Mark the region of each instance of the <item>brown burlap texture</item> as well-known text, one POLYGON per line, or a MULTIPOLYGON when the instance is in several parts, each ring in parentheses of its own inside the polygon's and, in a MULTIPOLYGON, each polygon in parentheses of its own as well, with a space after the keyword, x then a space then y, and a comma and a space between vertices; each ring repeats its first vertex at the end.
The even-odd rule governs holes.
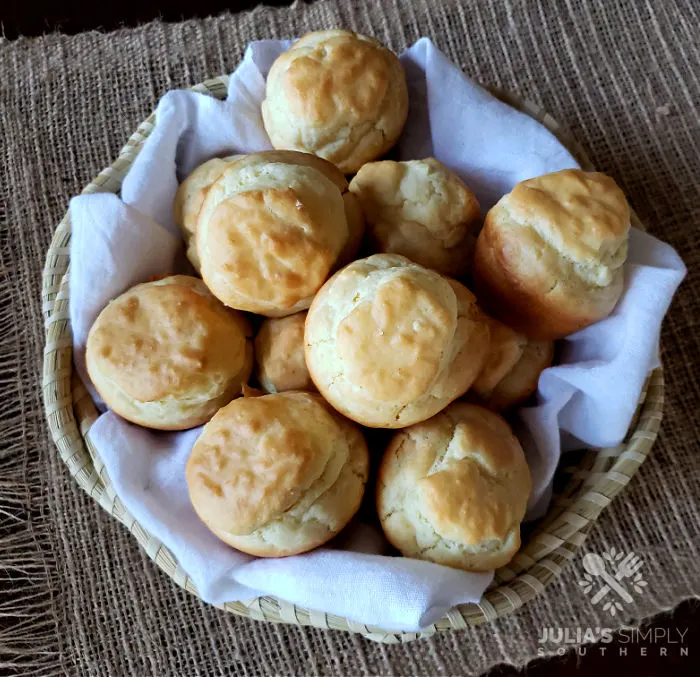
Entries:
POLYGON ((543 627, 613 626, 646 618, 700 592, 700 421, 700 385, 697 379, 700 306, 700 190, 700 82, 699 7, 692 2, 570 0, 563 2, 394 0, 386 3, 327 2, 170 25, 155 22, 135 30, 0 42, 0 366, 0 498, 0 670, 38 674, 140 675, 223 674, 477 674, 500 661, 521 665, 537 654, 537 638, 543 627), (663 337, 666 389, 665 419, 656 449, 629 486, 600 519, 582 552, 618 548, 642 556, 649 587, 615 619, 591 605, 577 584, 582 572, 580 556, 544 594, 513 616, 480 628, 448 633, 408 645, 382 646, 350 634, 257 623, 208 607, 177 587, 142 554, 129 534, 76 487, 50 441, 39 394, 43 335, 40 295, 41 268, 53 227, 64 213, 68 199, 112 160, 124 141, 167 89, 190 85, 235 67, 247 42, 261 37, 289 37, 317 27, 344 26, 374 34, 398 51, 425 34, 477 81, 512 91, 543 105, 557 120, 570 126, 596 166, 619 180, 648 230, 672 243, 686 260, 690 272, 667 320, 663 337))

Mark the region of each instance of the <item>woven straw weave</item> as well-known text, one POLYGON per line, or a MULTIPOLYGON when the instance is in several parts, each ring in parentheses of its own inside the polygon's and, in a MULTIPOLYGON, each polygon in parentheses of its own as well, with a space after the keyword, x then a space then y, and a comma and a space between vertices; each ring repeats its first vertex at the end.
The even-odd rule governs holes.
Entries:
MULTIPOLYGON (((511 613, 545 590, 581 546, 592 524, 631 478, 648 455, 659 430, 663 403, 663 378, 661 368, 652 373, 640 400, 639 410, 623 444, 618 447, 584 454, 578 465, 568 469, 572 478, 555 497, 547 515, 530 536, 525 538, 519 552, 509 564, 496 572, 495 583, 478 604, 465 604, 452 609, 443 619, 421 632, 394 632, 296 606, 275 597, 262 597, 247 601, 225 603, 224 609, 253 619, 337 629, 360 633, 369 639, 387 643, 406 642, 442 631, 480 624, 511 613)), ((42 296, 46 330, 43 382, 44 400, 51 433, 63 460, 81 487, 130 530, 149 556, 176 582, 190 592, 197 594, 196 588, 168 549, 144 529, 125 508, 114 491, 102 463, 87 434, 98 414, 82 383, 72 372, 71 333, 68 316, 68 246, 70 238, 70 220, 67 213, 57 229, 49 249, 43 276, 42 296)), ((152 114, 130 138, 115 162, 88 185, 83 192, 118 192, 124 177, 153 127, 154 119, 152 114)), ((520 100, 512 95, 501 95, 506 101, 535 118, 561 139, 587 170, 592 168, 579 147, 554 119, 533 103, 520 100)), ((223 99, 227 92, 227 77, 220 77, 196 86, 194 90, 223 99)), ((633 214, 634 225, 642 226, 633 214)))
MULTIPOLYGON (((500 663, 522 666, 538 655, 554 655, 560 646, 537 644, 543 627, 573 628, 631 626, 700 594, 700 417, 700 211, 700 45, 696 39, 700 15, 696 0, 563 0, 557 3, 532 0, 318 0, 288 8, 170 24, 158 22, 114 32, 0 41, 0 487, 0 673, 34 675, 242 675, 473 675, 500 663), (79 487, 54 446, 42 402, 42 366, 45 338, 41 272, 55 227, 65 213, 67 201, 116 157, 125 140, 166 91, 235 69, 249 40, 287 37, 334 25, 373 34, 399 52, 425 34, 472 78, 537 102, 571 129, 599 169, 614 176, 651 233, 674 244, 689 270, 663 326, 662 353, 666 385, 663 423, 654 449, 631 482, 592 525, 584 546, 548 588, 514 613, 491 622, 433 636, 417 642, 390 644, 365 641, 361 635, 287 624, 259 623, 206 605, 161 573, 130 533, 79 487), (648 587, 613 618, 578 587, 583 552, 601 553, 612 547, 641 556, 648 587)), ((577 468, 561 480, 591 481, 595 476, 569 456, 566 460, 577 468)))

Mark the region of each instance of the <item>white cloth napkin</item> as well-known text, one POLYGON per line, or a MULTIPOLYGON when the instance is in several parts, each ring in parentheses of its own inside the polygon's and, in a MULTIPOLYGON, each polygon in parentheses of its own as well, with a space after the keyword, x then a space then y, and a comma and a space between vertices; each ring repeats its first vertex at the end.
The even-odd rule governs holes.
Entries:
MULTIPOLYGON (((387 547, 377 527, 354 522, 332 545, 301 556, 267 560, 244 555, 219 542, 198 519, 190 505, 184 475, 185 462, 200 429, 177 433, 160 433, 133 426, 107 410, 88 432, 123 503, 140 523, 171 550, 207 602, 218 603, 272 594, 295 604, 390 629, 415 630, 438 620, 452 605, 479 600, 493 575, 467 573, 421 561, 385 556, 387 547)), ((211 156, 262 150, 271 147, 259 116, 266 74, 275 58, 289 46, 289 42, 265 41, 252 43, 229 81, 227 101, 177 90, 162 97, 156 112, 156 125, 124 181, 121 196, 102 194, 77 197, 70 203, 71 227, 70 311, 77 369, 87 383, 84 355, 87 332, 101 309, 119 293, 157 273, 188 272, 182 254, 182 241, 172 220, 172 205, 178 181, 211 156)), ((675 290, 684 275, 684 266, 672 248, 641 232, 632 231, 624 297, 610 318, 567 339, 561 364, 545 371, 540 381, 538 406, 521 410, 521 434, 534 480, 530 518, 546 511, 551 479, 559 459, 562 437, 569 446, 607 446, 619 443, 629 425, 644 378, 657 363, 658 329, 675 290)), ((400 56, 408 75, 411 107, 408 123, 398 147, 402 159, 435 156, 463 177, 486 210, 518 181, 577 164, 551 133, 527 116, 505 106, 467 78, 425 38, 400 56)))

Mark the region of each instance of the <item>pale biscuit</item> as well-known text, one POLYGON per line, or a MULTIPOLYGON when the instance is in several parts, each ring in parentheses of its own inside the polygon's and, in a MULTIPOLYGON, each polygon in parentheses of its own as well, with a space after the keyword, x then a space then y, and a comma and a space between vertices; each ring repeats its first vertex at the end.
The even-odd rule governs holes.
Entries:
POLYGON ((349 418, 370 427, 400 428, 430 417, 466 391, 480 371, 488 349, 489 331, 473 295, 462 285, 397 255, 381 254, 353 262, 333 276, 315 297, 306 320, 305 339, 306 363, 316 387, 335 408, 349 418))
POLYGON ((433 158, 403 162, 383 161, 365 164, 351 181, 350 190, 360 200, 367 222, 367 237, 371 251, 400 254, 418 263, 451 277, 464 277, 471 270, 471 261, 480 219, 480 209, 477 199, 464 182, 453 172, 433 158))
POLYGON ((395 433, 386 451, 379 470, 376 495, 377 509, 384 532, 388 539, 403 555, 469 571, 487 571, 506 565, 520 548, 520 525, 525 513, 531 489, 531 478, 522 448, 506 422, 498 415, 480 407, 460 402, 451 405, 433 418, 395 433))

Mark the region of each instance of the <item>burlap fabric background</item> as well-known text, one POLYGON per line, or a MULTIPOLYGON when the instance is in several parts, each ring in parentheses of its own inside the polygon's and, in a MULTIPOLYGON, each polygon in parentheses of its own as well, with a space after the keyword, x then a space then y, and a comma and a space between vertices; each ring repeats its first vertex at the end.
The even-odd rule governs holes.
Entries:
POLYGON ((700 117, 700 46, 697 41, 700 9, 695 2, 568 0, 564 2, 394 0, 385 3, 327 2, 170 25, 156 22, 134 30, 0 42, 0 409, 2 445, 0 459, 0 670, 38 674, 144 675, 221 674, 476 674, 501 661, 521 665, 535 655, 541 627, 611 626, 638 621, 700 593, 700 383, 697 379, 700 307, 700 117), (449 633, 407 646, 379 646, 352 635, 256 623, 208 607, 179 589, 142 554, 128 533, 76 487, 49 440, 39 389, 43 340, 39 277, 52 230, 65 211, 68 199, 103 168, 167 89, 189 85, 234 68, 247 42, 260 37, 289 37, 318 27, 343 26, 374 34, 398 51, 425 34, 479 82, 505 88, 543 105, 557 120, 569 125, 598 168, 615 176, 650 231, 674 244, 691 270, 668 319, 663 338, 667 405, 660 441, 638 475, 598 523, 584 550, 631 549, 644 558, 648 590, 613 621, 589 603, 577 584, 582 572, 580 557, 546 593, 514 616, 481 628, 449 633))

